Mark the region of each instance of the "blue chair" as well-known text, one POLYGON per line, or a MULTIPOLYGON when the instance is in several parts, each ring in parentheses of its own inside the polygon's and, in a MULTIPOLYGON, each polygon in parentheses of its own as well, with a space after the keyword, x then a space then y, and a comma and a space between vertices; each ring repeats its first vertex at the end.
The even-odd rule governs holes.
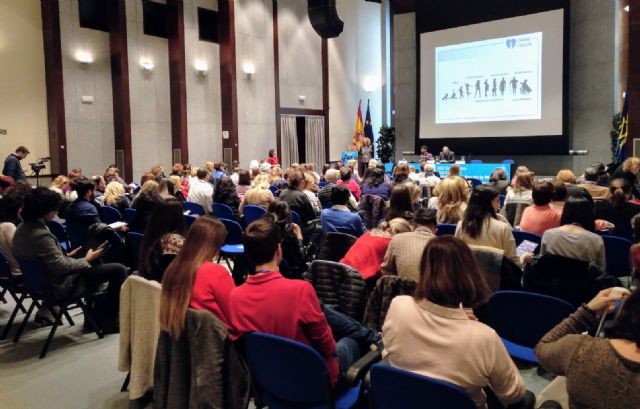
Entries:
POLYGON ((319 181, 318 184, 319 189, 320 189, 324 188, 327 184, 327 182, 319 181))
POLYGON ((63 315, 72 327, 74 323, 67 311, 74 304, 82 310, 87 321, 101 340, 104 336, 102 330, 98 327, 95 321, 91 315, 87 306, 82 300, 81 295, 75 295, 65 300, 53 300, 48 294, 48 282, 44 271, 38 263, 30 260, 16 258, 23 274, 24 285, 34 301, 31 304, 17 332, 14 337, 13 342, 18 342, 21 335, 25 328, 31 314, 36 306, 42 305, 50 311, 54 318, 54 322, 40 354, 39 359, 45 358, 52 340, 58 327, 63 324, 61 319, 63 315), (57 312, 53 307, 58 305, 59 309, 57 312))
POLYGON ((138 266, 139 256, 144 235, 142 233, 134 232, 127 232, 127 246, 130 257, 133 270, 137 270, 138 266))
POLYGON ((371 367, 370 375, 371 383, 370 392, 374 408, 379 409, 424 409, 428 408, 447 409, 475 409, 476 405, 466 391, 459 386, 440 380, 435 379, 400 369, 391 367, 385 364, 376 364, 371 367))
POLYGON ((22 283, 22 278, 18 276, 13 276, 10 272, 9 265, 7 260, 1 252, 0 254, 0 288, 2 288, 2 294, 1 292, 0 297, 6 304, 5 295, 8 293, 15 300, 15 306, 11 314, 8 322, 6 323, 2 333, 0 336, 0 340, 4 340, 7 336, 14 321, 19 311, 26 313, 27 311, 23 305, 23 303, 29 296, 22 283))
POLYGON ((540 250, 541 241, 541 237, 533 233, 528 232, 519 230, 513 230, 512 232, 514 237, 516 241, 516 246, 518 246, 525 240, 527 240, 538 244, 533 254, 539 254, 540 250))
POLYGON ((505 195, 499 195, 500 205, 501 209, 504 205, 504 204, 506 197, 505 195))
POLYGON ((137 211, 135 210, 137 209, 130 208, 126 208, 124 211, 124 218, 126 223, 129 224, 135 219, 137 211))
POLYGON ((470 182, 472 188, 474 188, 480 185, 482 185, 483 182, 480 180, 476 178, 468 178, 467 181, 470 182))
POLYGON ((205 211, 203 207, 200 204, 188 201, 186 201, 182 204, 184 209, 189 211, 191 215, 205 215, 205 211))
POLYGON ((279 190, 278 186, 274 185, 270 185, 269 188, 272 193, 275 196, 273 197, 278 197, 279 195, 279 190))
POLYGON ((186 228, 189 229, 193 223, 197 220, 197 217, 192 215, 184 215, 184 219, 186 228))
POLYGON ((631 272, 630 257, 630 249, 633 244, 629 239, 606 235, 600 237, 602 237, 605 246, 606 264, 606 272, 617 277, 629 276, 631 272))
POLYGON ((290 211, 291 215, 291 218, 292 222, 296 224, 302 228, 302 223, 300 215, 297 212, 293 210, 290 211))
POLYGON ((213 203, 212 207, 212 211, 215 216, 219 219, 228 219, 233 220, 234 218, 234 213, 233 209, 229 206, 221 203, 213 203))
POLYGON ((248 225, 261 217, 266 213, 265 209, 259 206, 253 205, 247 205, 243 208, 244 224, 248 225))
POLYGON ((273 335, 255 332, 243 336, 246 348, 247 361, 255 383, 256 390, 260 403, 267 405, 271 409, 307 409, 326 408, 347 409, 354 408, 357 404, 360 392, 361 382, 357 382, 355 386, 342 391, 337 394, 332 390, 324 358, 313 348, 300 342, 273 335))
POLYGON ((511 159, 505 159, 500 163, 504 164, 511 165, 515 164, 515 161, 511 159))
POLYGON ((66 228, 63 224, 55 220, 52 220, 46 224, 49 230, 56 238, 64 250, 67 251, 71 249, 71 244, 69 240, 66 228))
POLYGON ((437 236, 454 235, 455 233, 456 228, 457 224, 438 224, 437 227, 436 234, 437 236))
POLYGON ((117 209, 110 206, 103 206, 99 209, 100 217, 103 223, 110 224, 120 221, 122 219, 122 215, 120 213, 117 209))
POLYGON ((481 164, 484 162, 481 160, 477 159, 473 159, 468 162, 471 164, 481 164))
POLYGON ((289 265, 287 261, 283 258, 279 266, 279 270, 281 274, 285 277, 289 278, 291 275, 291 270, 289 265))
POLYGON ((491 296, 488 305, 488 311, 489 325, 498 333, 511 357, 538 364, 534 351, 535 346, 545 334, 560 322, 574 312, 573 306, 566 301, 546 295, 516 291, 498 291, 491 296))
POLYGON ((232 268, 229 262, 229 258, 244 254, 244 248, 242 241, 243 230, 239 223, 235 221, 227 219, 219 219, 225 226, 227 231, 227 235, 224 243, 221 249, 219 259, 223 258, 231 272, 232 268))

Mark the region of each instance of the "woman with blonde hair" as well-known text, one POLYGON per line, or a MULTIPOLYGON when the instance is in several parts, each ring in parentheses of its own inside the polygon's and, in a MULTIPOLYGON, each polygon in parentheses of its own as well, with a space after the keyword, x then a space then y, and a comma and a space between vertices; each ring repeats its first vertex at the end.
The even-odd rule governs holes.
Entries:
POLYGON ((249 205, 256 205, 266 209, 271 201, 274 199, 273 194, 269 188, 269 174, 259 174, 254 178, 252 188, 247 191, 239 207, 239 213, 242 213, 244 206, 249 205))
POLYGON ((305 194, 309 200, 311 204, 316 215, 319 215, 322 210, 322 206, 317 196, 317 193, 319 189, 317 180, 314 174, 308 171, 303 173, 303 177, 302 190, 305 194))
POLYGON ((59 194, 64 200, 69 201, 74 201, 77 197, 77 193, 75 190, 71 190, 69 178, 63 175, 59 175, 53 180, 49 189, 59 194))
POLYGON ((388 221, 383 221, 377 228, 365 233, 359 237, 340 261, 342 263, 349 265, 358 271, 365 280, 377 278, 381 276, 381 272, 380 268, 392 237, 398 234, 412 231, 411 225, 405 218, 395 218, 388 221))
POLYGON ((640 172, 640 158, 636 157, 629 157, 623 162, 622 166, 620 166, 615 170, 611 176, 611 180, 615 179, 620 178, 626 179, 632 187, 632 194, 635 199, 640 199, 640 193, 636 187, 637 181, 637 177, 640 172))
POLYGON ((460 183, 460 178, 454 177, 447 177, 438 184, 439 192, 437 203, 437 222, 440 224, 457 224, 462 218, 466 209, 469 196, 467 187, 465 183, 460 183))
POLYGON ((269 181, 270 185, 274 185, 278 187, 282 185, 284 181, 282 177, 282 170, 280 166, 278 165, 274 165, 276 166, 272 166, 269 172, 269 181))
POLYGON ((106 185, 104 196, 103 204, 117 209, 120 213, 124 216, 125 209, 129 208, 131 204, 125 193, 124 188, 122 184, 116 181, 113 181, 106 185))
MULTIPOLYGON (((174 187, 174 197, 179 201, 182 203, 186 200, 186 197, 182 189, 183 189, 183 185, 182 183, 183 181, 181 177, 177 175, 172 175, 168 178, 172 183, 174 187)), ((187 195, 188 193, 188 188, 187 190, 187 195)))
POLYGON ((174 339, 180 338, 184 328, 184 324, 188 308, 210 311, 220 319, 231 332, 229 314, 231 309, 230 302, 230 294, 234 287, 234 283, 227 269, 220 265, 211 261, 217 257, 223 244, 227 234, 225 227, 221 222, 209 216, 202 216, 195 221, 187 233, 182 248, 175 258, 169 265, 163 275, 160 309, 160 324, 161 330, 166 331, 174 339))

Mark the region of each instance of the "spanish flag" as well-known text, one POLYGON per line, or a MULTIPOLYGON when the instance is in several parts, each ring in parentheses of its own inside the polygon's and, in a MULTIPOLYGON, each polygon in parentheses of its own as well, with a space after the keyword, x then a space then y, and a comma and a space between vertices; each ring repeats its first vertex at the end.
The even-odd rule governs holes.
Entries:
POLYGON ((621 122, 619 126, 619 131, 615 155, 618 162, 623 162, 626 158, 626 151, 624 148, 628 134, 628 94, 625 94, 621 122))
POLYGON ((364 128, 361 109, 361 101, 359 101, 353 137, 353 144, 359 152, 363 144, 364 134, 364 128))

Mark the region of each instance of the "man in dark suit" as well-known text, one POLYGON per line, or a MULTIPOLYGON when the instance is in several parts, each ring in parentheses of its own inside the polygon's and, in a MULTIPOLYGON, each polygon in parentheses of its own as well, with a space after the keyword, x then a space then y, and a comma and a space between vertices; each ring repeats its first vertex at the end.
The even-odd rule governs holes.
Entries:
POLYGON ((439 154, 438 157, 438 161, 441 162, 449 162, 451 163, 455 162, 455 154, 454 152, 449 150, 448 146, 443 146, 442 150, 439 154))

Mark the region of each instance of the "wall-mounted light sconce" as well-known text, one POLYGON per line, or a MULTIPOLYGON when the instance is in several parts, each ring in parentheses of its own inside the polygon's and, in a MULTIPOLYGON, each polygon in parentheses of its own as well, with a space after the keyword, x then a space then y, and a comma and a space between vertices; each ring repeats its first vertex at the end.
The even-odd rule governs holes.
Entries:
POLYGON ((298 98, 299 103, 303 105, 306 99, 306 96, 304 95, 299 95, 298 98))
POLYGON ((624 10, 627 12, 629 12, 630 7, 628 6, 630 5, 628 5, 624 7, 624 10))
POLYGON ((194 67, 198 75, 205 76, 207 75, 208 67, 206 61, 202 60, 196 60, 194 63, 194 67))
POLYGON ((75 55, 75 59, 81 64, 91 64, 93 61, 93 57, 89 52, 83 51, 77 51, 75 55))
POLYGON ((140 65, 141 67, 144 71, 149 72, 153 71, 153 70, 155 66, 153 62, 151 60, 147 59, 143 59, 140 61, 140 65))
POLYGON ((255 66, 254 64, 250 62, 247 62, 243 64, 242 69, 244 73, 245 73, 248 79, 252 79, 252 77, 255 73, 255 66))
POLYGON ((376 76, 371 75, 366 77, 365 77, 363 81, 363 88, 366 92, 370 93, 373 92, 378 89, 380 85, 380 81, 379 80, 376 76))

